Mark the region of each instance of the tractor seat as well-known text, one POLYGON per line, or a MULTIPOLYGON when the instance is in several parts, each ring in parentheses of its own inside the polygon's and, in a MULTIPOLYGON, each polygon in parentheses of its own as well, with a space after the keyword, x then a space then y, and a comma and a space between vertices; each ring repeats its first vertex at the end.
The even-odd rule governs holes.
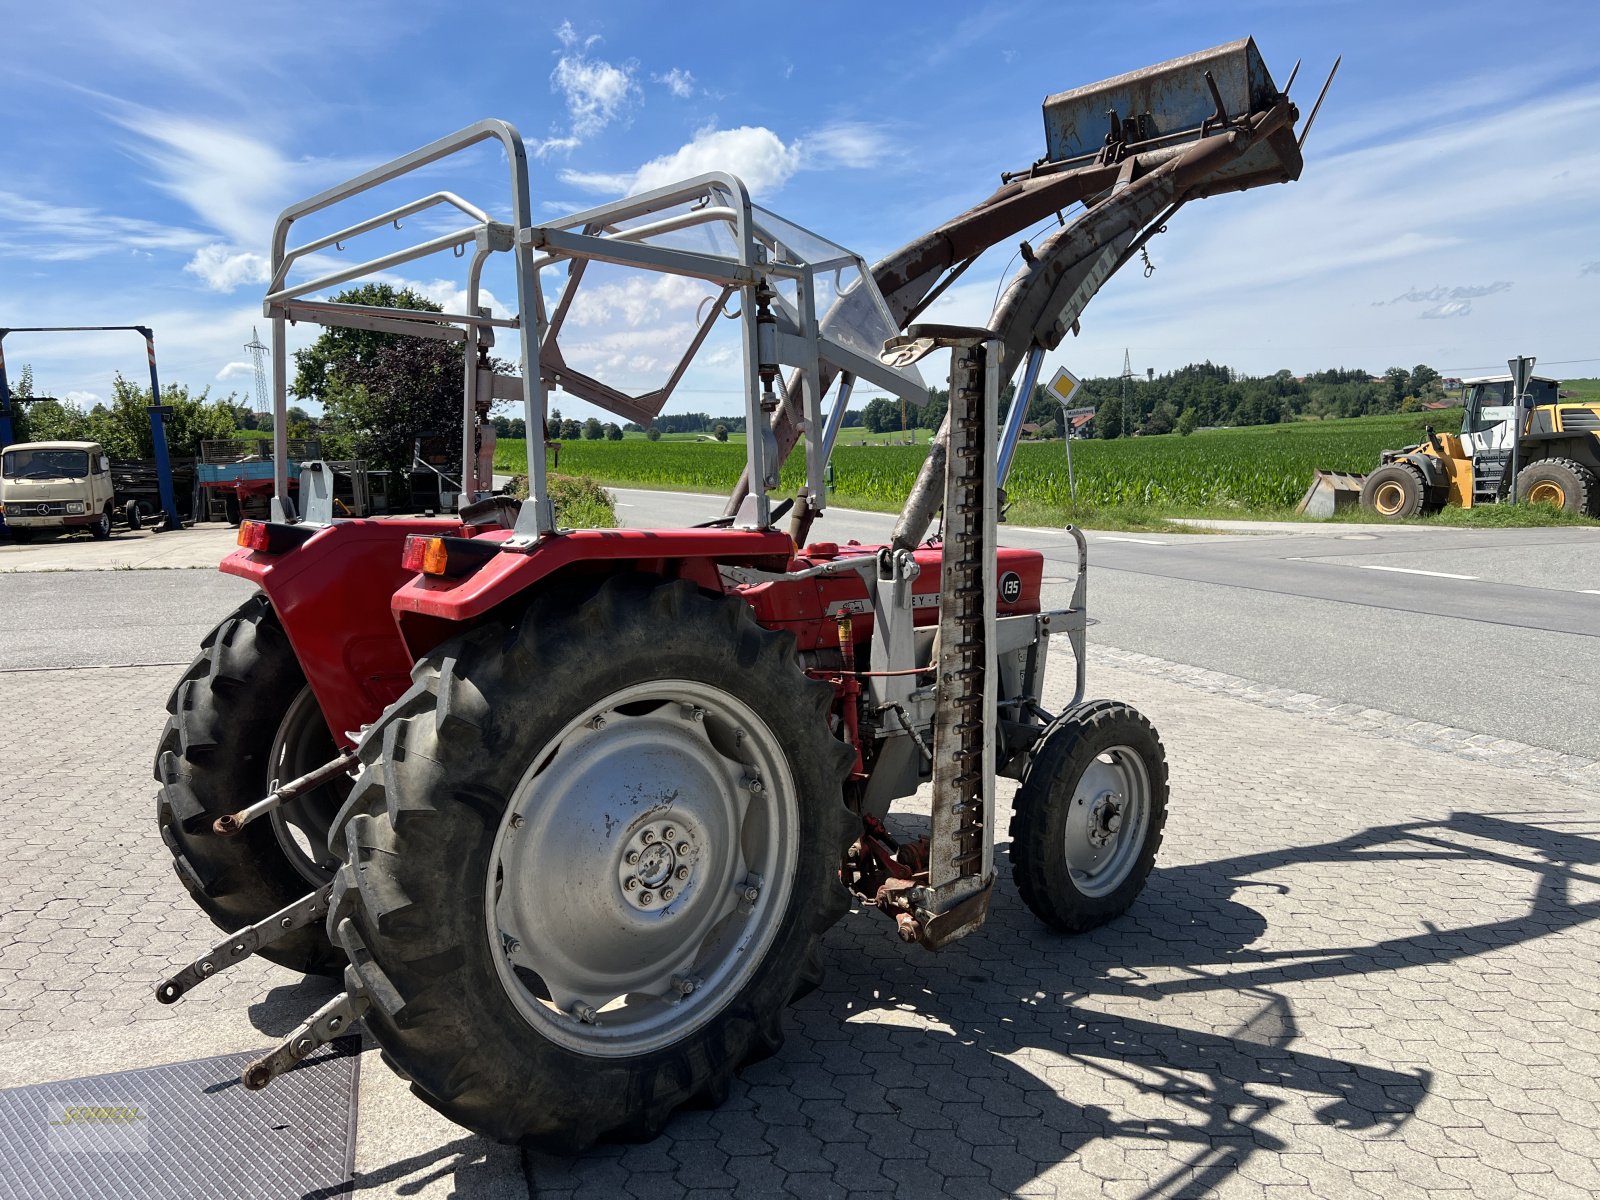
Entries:
POLYGON ((497 528, 512 529, 517 521, 522 502, 509 496, 495 495, 462 507, 458 514, 463 524, 476 528, 497 528))

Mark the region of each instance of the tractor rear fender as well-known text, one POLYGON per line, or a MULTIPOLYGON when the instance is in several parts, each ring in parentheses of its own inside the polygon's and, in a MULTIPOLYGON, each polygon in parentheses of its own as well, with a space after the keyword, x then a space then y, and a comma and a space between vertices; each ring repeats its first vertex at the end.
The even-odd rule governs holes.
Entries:
MULTIPOLYGON (((548 536, 525 552, 507 550, 491 558, 482 568, 460 579, 414 575, 392 592, 389 604, 411 661, 447 638, 502 611, 523 608, 533 593, 588 577, 632 571, 668 578, 689 578, 707 592, 723 592, 719 565, 746 566, 774 572, 783 572, 795 551, 791 539, 783 532, 721 529, 652 530, 613 529, 570 531, 548 536)), ((511 535, 504 531, 480 536, 503 540, 511 535)))
POLYGON ((400 565, 405 538, 410 534, 451 535, 462 533, 462 524, 453 518, 429 519, 341 520, 318 529, 309 539, 283 554, 270 554, 239 549, 222 561, 220 571, 250 581, 266 595, 280 621, 340 748, 355 744, 351 734, 372 721, 409 686, 414 657, 400 635, 391 610, 391 597, 412 575, 400 565))

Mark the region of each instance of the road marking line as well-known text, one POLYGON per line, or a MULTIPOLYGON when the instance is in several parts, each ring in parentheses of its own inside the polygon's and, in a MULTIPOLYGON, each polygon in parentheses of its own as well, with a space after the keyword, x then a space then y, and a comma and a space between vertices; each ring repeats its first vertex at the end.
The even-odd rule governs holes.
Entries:
POLYGON ((1096 535, 1096 541, 1102 541, 1123 542, 1163 546, 1169 544, 1163 541, 1130 537, 1107 535, 1096 535))
POLYGON ((1581 594, 1600 595, 1600 590, 1580 590, 1581 594))
POLYGON ((1364 569, 1397 573, 1471 581, 1476 581, 1478 577, 1467 575, 1392 566, 1364 564, 1356 564, 1359 569, 1364 569))

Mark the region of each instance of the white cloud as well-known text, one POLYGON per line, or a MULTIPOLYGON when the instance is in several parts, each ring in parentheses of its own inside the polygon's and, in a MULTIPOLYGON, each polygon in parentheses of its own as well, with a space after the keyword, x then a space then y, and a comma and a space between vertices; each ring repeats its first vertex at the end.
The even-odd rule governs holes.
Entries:
POLYGON ((785 143, 776 133, 764 127, 743 126, 725 130, 706 128, 696 133, 693 139, 672 153, 650 160, 631 173, 592 173, 563 171, 560 176, 562 183, 593 192, 616 193, 645 191, 711 171, 728 171, 740 177, 755 196, 778 192, 802 165, 799 145, 785 143))
POLYGON ((245 251, 237 251, 222 243, 214 243, 202 247, 184 267, 184 271, 197 275, 211 291, 230 292, 245 283, 266 284, 270 275, 269 263, 265 256, 245 251))
MULTIPOLYGON (((395 280, 396 285, 406 287, 440 305, 445 312, 461 314, 466 312, 467 298, 466 288, 458 281, 441 278, 426 281, 406 280, 395 280)), ((510 311, 500 304, 487 288, 479 287, 479 304, 505 315, 510 311)))
POLYGON ((1493 295, 1510 290, 1512 286, 1511 282, 1502 280, 1483 285, 1471 285, 1452 287, 1440 285, 1424 290, 1412 288, 1388 301, 1373 301, 1374 306, 1392 305, 1404 302, 1415 303, 1436 303, 1444 301, 1468 301, 1493 295))
POLYGON ((663 74, 652 75, 652 80, 665 86, 670 93, 677 98, 684 99, 692 97, 695 91, 695 82, 692 73, 685 69, 675 67, 663 74))
POLYGON ((1470 301, 1450 301, 1422 311, 1420 317, 1424 319, 1438 319, 1470 315, 1472 308, 1470 301))
POLYGON ((761 126, 741 126, 733 129, 703 128, 691 140, 672 153, 652 159, 631 172, 592 172, 565 170, 558 176, 563 183, 594 193, 612 195, 641 192, 714 170, 728 171, 740 177, 753 195, 764 196, 777 192, 801 169, 872 168, 902 153, 882 129, 863 123, 846 122, 829 125, 787 143, 771 129, 761 126))
POLYGON ((839 122, 806 134, 800 144, 807 168, 843 167, 859 169, 881 166, 887 159, 898 157, 901 151, 882 128, 859 122, 839 122))
POLYGON ((673 309, 677 317, 692 318, 706 297, 716 295, 716 288, 701 281, 671 274, 629 271, 623 279, 594 285, 587 282, 579 289, 564 325, 576 328, 612 326, 618 321, 630 328, 638 328, 652 322, 659 322, 673 309))
POLYGON ((629 104, 641 93, 636 78, 637 64, 631 61, 619 65, 587 55, 588 49, 600 40, 596 34, 582 39, 569 21, 563 21, 555 32, 564 49, 551 75, 551 89, 563 98, 569 120, 569 129, 565 135, 551 138, 536 147, 539 155, 568 151, 597 134, 626 114, 629 104))
POLYGON ((221 383, 235 377, 245 377, 253 379, 254 371, 254 366, 252 362, 230 361, 216 374, 215 379, 221 383))
POLYGON ((203 233, 142 219, 117 216, 92 208, 42 201, 10 191, 0 190, 0 221, 11 226, 10 235, 0 239, 0 251, 40 261, 75 261, 126 250, 190 250, 204 241, 203 233))
POLYGON ((305 174, 305 164, 290 162, 274 147, 246 132, 200 118, 132 108, 115 118, 140 139, 131 149, 157 171, 156 186, 185 204, 212 228, 239 246, 263 246, 269 239, 273 219, 305 174))
POLYGON ((65 399, 80 408, 89 409, 98 404, 103 403, 103 397, 99 394, 90 391, 74 390, 67 393, 65 399))

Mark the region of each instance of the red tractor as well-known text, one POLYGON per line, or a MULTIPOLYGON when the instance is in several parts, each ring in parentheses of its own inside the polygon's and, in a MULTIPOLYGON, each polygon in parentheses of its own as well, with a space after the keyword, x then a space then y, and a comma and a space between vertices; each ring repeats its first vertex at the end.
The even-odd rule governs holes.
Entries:
POLYGON ((974 208, 874 265, 752 203, 739 179, 717 172, 548 223, 534 222, 522 140, 509 124, 486 120, 290 208, 277 221, 266 313, 273 324, 278 479, 270 522, 245 522, 224 569, 260 591, 215 629, 173 692, 156 762, 159 825, 186 888, 229 937, 156 989, 164 1003, 252 952, 297 971, 342 974, 346 990, 243 1075, 258 1088, 361 1020, 422 1100, 485 1136, 569 1150, 603 1136, 651 1136, 686 1102, 721 1099, 738 1068, 778 1047, 785 1004, 819 979, 821 936, 857 899, 886 913, 902 938, 940 949, 984 921, 995 877, 995 776, 1019 779, 1008 853, 1022 898, 1051 927, 1077 933, 1127 910, 1152 868, 1167 811, 1167 768, 1158 734, 1140 714, 1113 700, 1084 701, 1085 542, 1070 608, 1041 610, 1042 555, 995 547, 1004 480, 1044 352, 1060 342, 1100 284, 1190 199, 1299 177, 1296 112, 1247 40, 1047 100, 1048 153, 974 208), (335 520, 327 467, 304 464, 297 512, 285 479, 285 323, 293 321, 448 340, 463 351, 462 507, 455 517, 335 520), (745 474, 722 519, 681 531, 559 529, 544 484, 547 395, 555 387, 633 421, 654 418, 719 319, 738 319, 749 436, 745 474), (949 413, 889 545, 807 543, 825 503, 824 469, 857 379, 918 404, 927 397, 917 360, 949 350, 949 413), (666 385, 634 395, 583 370, 582 293, 611 269, 703 295, 666 385), (290 245, 291 228, 487 140, 503 147, 512 182, 509 220, 441 191, 290 245), (982 250, 1082 201, 1082 212, 1031 248, 984 330, 909 324, 982 250), (450 250, 467 261, 463 312, 361 307, 324 298, 332 287, 450 250), (478 431, 501 399, 519 400, 526 416, 528 500, 493 495, 478 431), (440 208, 463 216, 461 228, 329 271, 331 250, 440 208), (1040 701, 1051 633, 1067 635, 1079 683, 1071 707, 1048 713, 1040 701), (928 836, 897 842, 885 822, 891 804, 931 785, 928 836), (509 260, 517 312, 497 317, 479 302, 486 262, 509 260), (806 483, 778 504, 779 465, 804 434, 806 483), (521 374, 499 373, 488 354, 497 331, 516 338, 521 374), (1001 385, 1021 367, 1024 379, 1002 423, 1001 385))

